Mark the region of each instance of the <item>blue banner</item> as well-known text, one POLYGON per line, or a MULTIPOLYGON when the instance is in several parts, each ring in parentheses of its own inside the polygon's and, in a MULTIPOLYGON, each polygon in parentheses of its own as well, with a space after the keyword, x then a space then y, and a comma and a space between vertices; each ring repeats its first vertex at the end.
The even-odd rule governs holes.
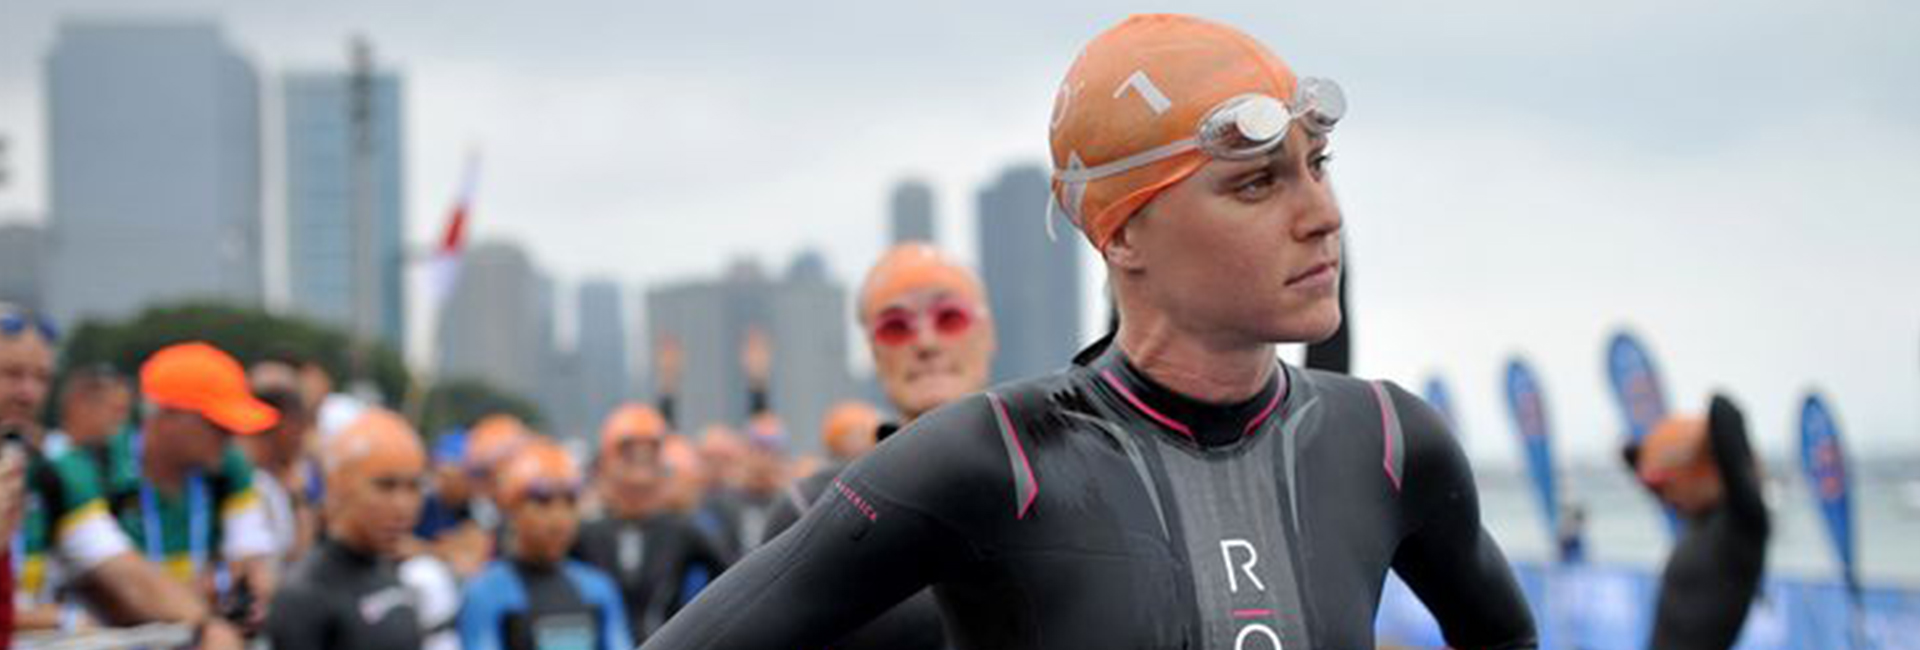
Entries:
POLYGON ((1627 421, 1627 434, 1630 441, 1636 442, 1644 438, 1659 421, 1667 416, 1668 410, 1665 393, 1649 354, 1637 338, 1630 332, 1623 330, 1615 334, 1608 344, 1607 363, 1610 381, 1616 401, 1627 421))
POLYGON ((1510 409, 1520 436, 1529 470, 1534 482, 1546 517, 1549 539, 1557 539, 1560 523, 1559 510, 1546 409, 1538 381, 1524 360, 1516 357, 1508 363, 1506 374, 1506 388, 1510 409))
MULTIPOLYGON (((1627 423, 1626 436, 1629 442, 1638 443, 1663 419, 1668 416, 1668 408, 1664 389, 1649 353, 1636 336, 1629 331, 1620 330, 1608 342, 1607 357, 1608 374, 1615 399, 1627 423)), ((1681 523, 1677 514, 1670 508, 1662 506, 1669 530, 1677 535, 1681 523)))
POLYGON ((1850 494, 1851 484, 1839 430, 1831 411, 1819 394, 1810 394, 1803 403, 1800 416, 1800 445, 1802 468, 1825 522, 1842 570, 1843 583, 1854 593, 1858 590, 1855 556, 1854 533, 1850 494))
POLYGON ((1451 394, 1443 379, 1436 375, 1429 378, 1425 384, 1423 390, 1425 400, 1441 415, 1448 425, 1451 432, 1458 437, 1464 434, 1454 409, 1451 394))

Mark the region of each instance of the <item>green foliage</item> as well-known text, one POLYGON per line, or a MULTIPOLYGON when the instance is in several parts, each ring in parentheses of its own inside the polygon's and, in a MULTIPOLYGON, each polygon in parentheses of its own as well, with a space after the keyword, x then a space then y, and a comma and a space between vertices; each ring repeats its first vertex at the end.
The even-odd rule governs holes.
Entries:
POLYGON ((144 360, 163 347, 181 342, 204 341, 223 349, 246 366, 276 353, 291 353, 319 363, 342 388, 362 378, 370 378, 388 404, 402 405, 412 381, 401 357, 391 349, 378 343, 357 345, 346 332, 306 319, 272 314, 263 310, 212 303, 189 303, 149 308, 131 319, 116 322, 86 321, 75 327, 65 341, 61 366, 68 368, 107 363, 134 377, 144 360))
POLYGON ((536 428, 542 423, 538 409, 526 399, 500 391, 483 382, 465 379, 455 379, 438 383, 428 392, 421 416, 420 429, 424 434, 435 435, 450 427, 469 427, 485 416, 501 413, 512 414, 536 428))

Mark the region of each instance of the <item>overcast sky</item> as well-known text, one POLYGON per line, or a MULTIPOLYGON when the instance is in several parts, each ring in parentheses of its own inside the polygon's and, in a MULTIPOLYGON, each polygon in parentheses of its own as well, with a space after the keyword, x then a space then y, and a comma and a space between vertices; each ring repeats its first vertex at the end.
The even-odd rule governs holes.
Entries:
MULTIPOLYGON (((1339 79, 1353 106, 1335 138, 1335 175, 1355 256, 1358 371, 1416 386, 1437 371, 1451 381, 1474 452, 1495 463, 1518 457, 1499 386, 1505 356, 1522 351, 1537 363, 1565 458, 1599 459, 1622 425, 1606 391, 1601 349, 1610 330, 1627 323, 1648 338, 1677 405, 1698 409, 1716 386, 1745 402, 1760 447, 1785 454, 1799 394, 1820 386, 1861 449, 1920 450, 1920 38, 1920 4, 1898 1, 1502 2, 1200 2, 1177 7, 1246 28, 1304 73, 1339 79)), ((0 8, 0 129, 12 142, 0 214, 45 211, 42 64, 63 16, 211 16, 264 75, 341 65, 348 35, 362 32, 406 78, 409 235, 422 243, 440 226, 470 148, 484 157, 475 224, 479 238, 518 238, 563 282, 604 275, 634 286, 711 273, 742 254, 784 262, 804 246, 823 249, 837 275, 852 282, 879 250, 888 187, 910 174, 936 184, 944 243, 963 259, 974 259, 974 193, 1009 163, 1044 161, 1046 120, 1057 81, 1083 42, 1130 12, 1168 8, 1136 2, 531 3, 502 0, 386 2, 7 0, 0 8)))

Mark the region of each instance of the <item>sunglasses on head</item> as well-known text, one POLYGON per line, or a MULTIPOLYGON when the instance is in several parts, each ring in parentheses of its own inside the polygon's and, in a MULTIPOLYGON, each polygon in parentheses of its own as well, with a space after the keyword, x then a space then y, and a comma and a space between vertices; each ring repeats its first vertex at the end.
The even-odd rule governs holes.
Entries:
POLYGON ((48 342, 56 342, 58 338, 58 331, 50 319, 40 315, 8 310, 0 313, 0 333, 8 337, 19 336, 30 327, 36 330, 41 338, 48 342))
POLYGON ((931 327, 933 332, 946 337, 955 337, 965 333, 974 325, 975 315, 967 306, 953 302, 941 302, 922 310, 916 311, 898 307, 885 310, 876 316, 871 326, 871 335, 876 342, 890 346, 907 344, 917 338, 922 327, 931 327))

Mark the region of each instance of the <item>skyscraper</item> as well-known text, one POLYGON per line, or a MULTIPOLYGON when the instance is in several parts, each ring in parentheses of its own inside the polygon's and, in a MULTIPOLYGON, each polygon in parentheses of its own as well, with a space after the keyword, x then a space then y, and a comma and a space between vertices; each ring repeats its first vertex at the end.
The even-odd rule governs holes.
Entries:
POLYGON ((292 73, 284 78, 288 279, 292 306, 297 311, 351 332, 369 326, 377 338, 398 350, 404 339, 404 157, 402 81, 393 72, 368 70, 363 77, 354 71, 292 73), (373 220, 363 232, 355 219, 362 208, 368 209, 373 220), (368 138, 362 141, 354 118, 362 114, 368 138), (370 308, 366 323, 357 323, 357 309, 370 308), (361 100, 365 111, 355 110, 361 100), (356 183, 368 184, 356 191, 356 183))
POLYGON ((43 293, 45 278, 45 236, 43 227, 23 220, 0 219, 0 302, 35 311, 44 310, 43 293))
POLYGON ((261 204, 258 82, 252 66, 227 42, 217 25, 209 22, 70 21, 62 23, 46 66, 50 190, 49 310, 58 318, 125 316, 155 302, 211 298, 242 304, 259 304, 262 294, 260 242, 261 204))
POLYGON ((897 184, 891 194, 889 208, 892 245, 910 241, 936 243, 934 197, 932 186, 918 179, 908 179, 897 184))
POLYGON ((650 337, 671 337, 680 343, 686 362, 678 397, 679 425, 692 433, 715 421, 738 426, 748 414, 747 383, 740 365, 741 345, 750 330, 758 327, 769 336, 773 359, 769 386, 771 406, 784 420, 798 451, 818 451, 818 423, 831 403, 851 396, 855 389, 847 369, 846 330, 849 326, 845 289, 830 276, 817 252, 799 256, 783 278, 770 280, 755 262, 737 263, 720 279, 689 281, 657 288, 646 295, 650 337))
POLYGON ((592 426, 621 403, 634 398, 630 378, 630 354, 628 346, 627 322, 621 286, 609 279, 584 282, 578 290, 576 351, 580 365, 581 385, 581 406, 588 425, 592 426))
POLYGON ((978 194, 980 265, 998 335, 998 349, 994 359, 993 376, 995 383, 1041 374, 1068 364, 1080 345, 1081 311, 1079 254, 1082 244, 1072 236, 1063 236, 1052 242, 1045 233, 1046 210, 1049 199, 1049 176, 1039 166, 1023 165, 1009 168, 978 194))
POLYGON ((437 367, 440 380, 477 379, 531 401, 541 401, 553 346, 542 310, 551 306, 541 300, 541 275, 528 255, 516 243, 488 242, 475 245, 465 253, 459 279, 440 316, 437 367))

